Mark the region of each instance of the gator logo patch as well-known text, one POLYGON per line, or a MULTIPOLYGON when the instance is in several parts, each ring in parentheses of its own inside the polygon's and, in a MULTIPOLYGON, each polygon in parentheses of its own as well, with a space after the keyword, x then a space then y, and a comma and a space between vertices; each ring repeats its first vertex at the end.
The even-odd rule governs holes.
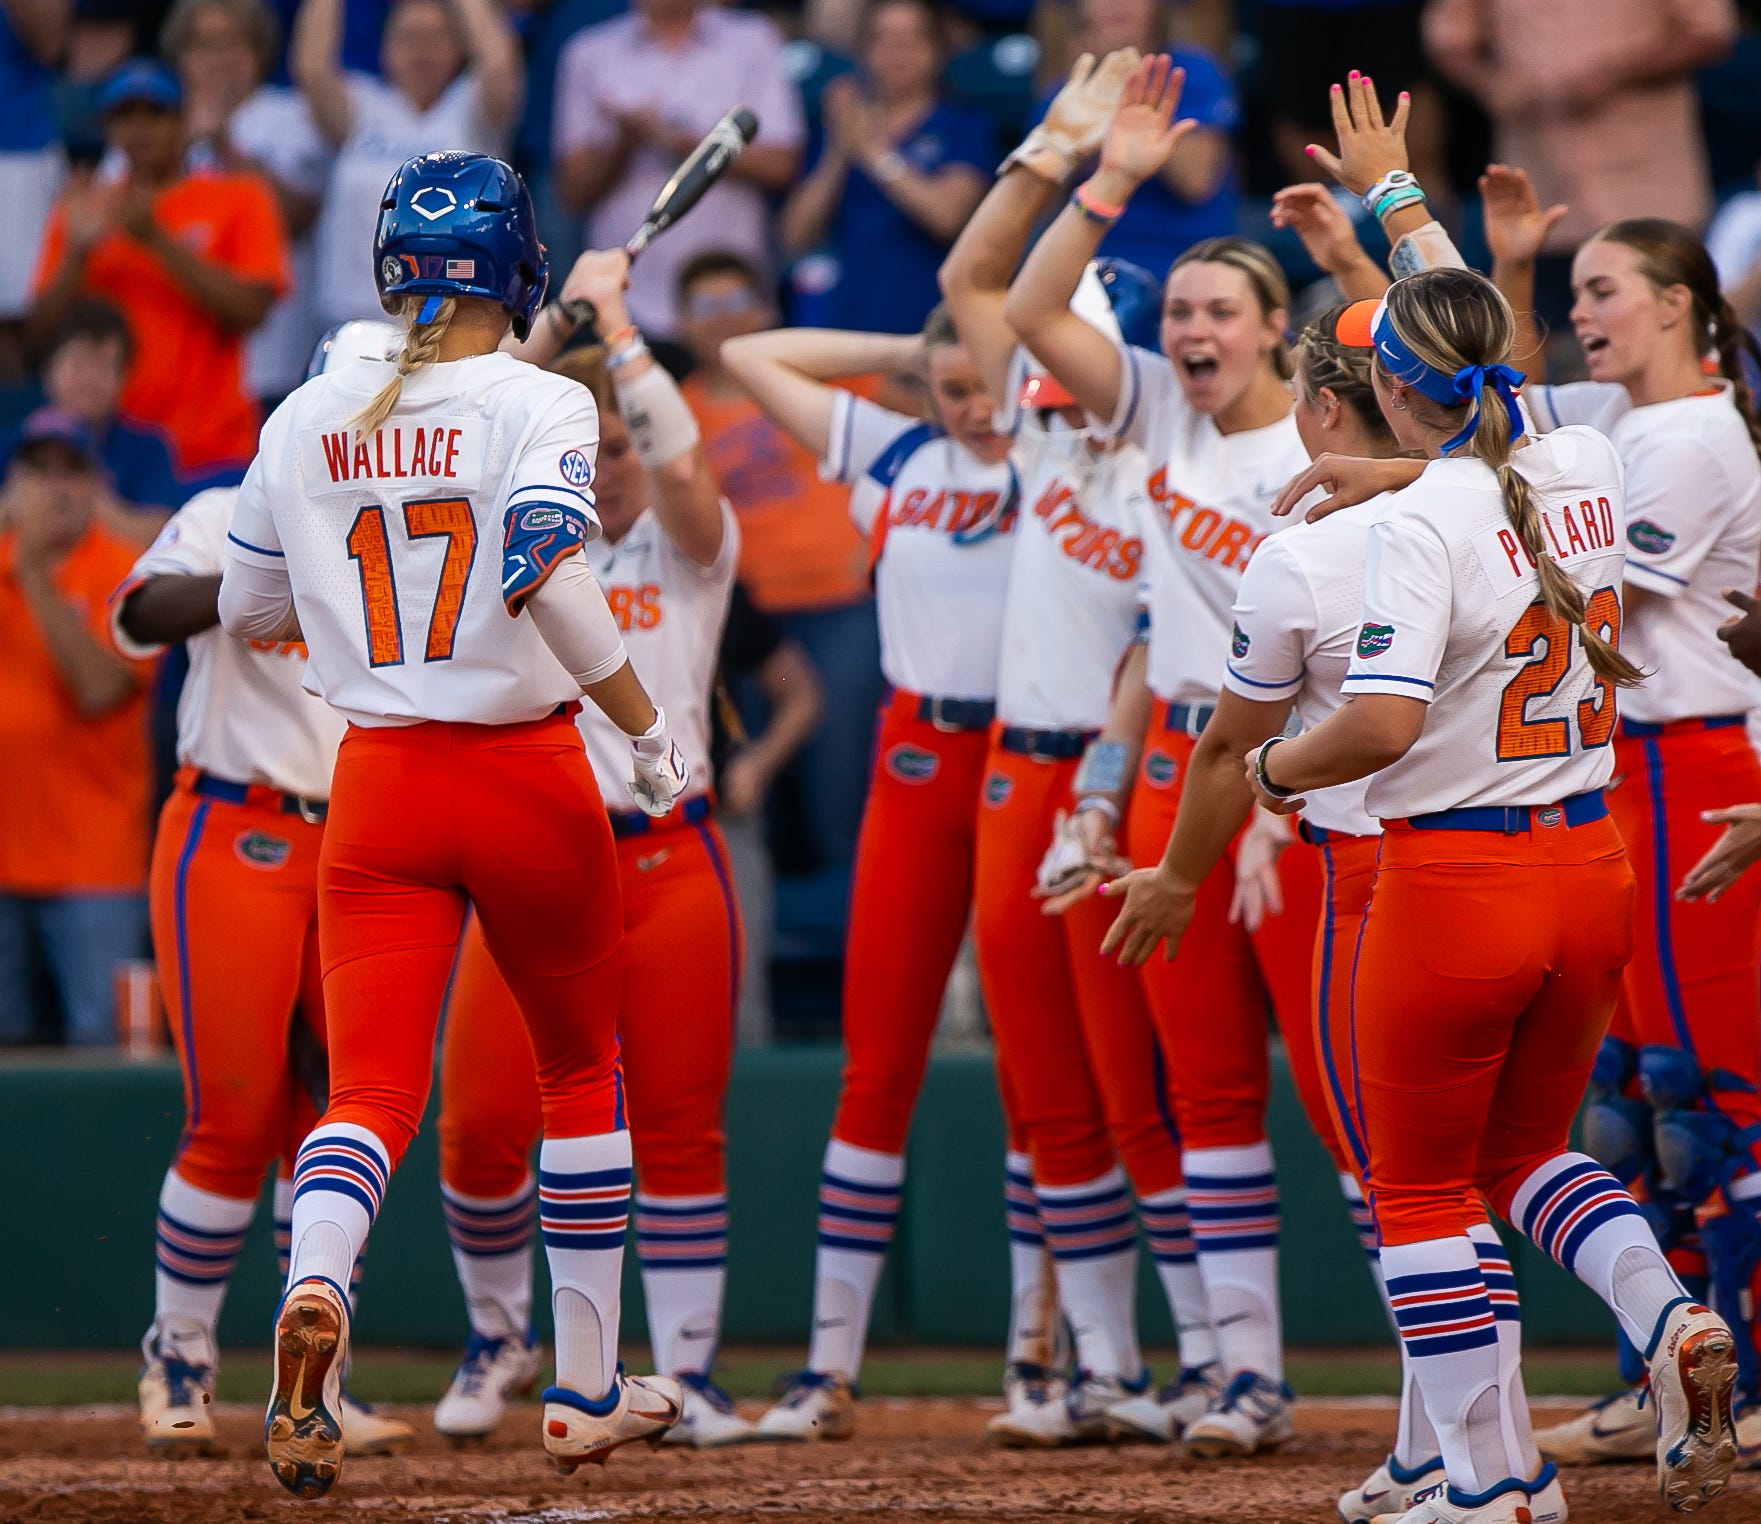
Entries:
POLYGON ((1246 656, 1250 648, 1250 638, 1240 627, 1238 623, 1233 626, 1231 645, 1231 653, 1234 658, 1240 659, 1246 656))
POLYGON ((1012 794, 1015 781, 1003 773, 992 773, 986 778, 983 788, 983 801, 988 808, 998 808, 1005 804, 1012 794))
POLYGON ((1660 555, 1668 551, 1676 542, 1676 535, 1650 520, 1643 519, 1633 522, 1628 529, 1628 541, 1634 548, 1645 554, 1660 555))
POLYGON ((1174 781, 1178 770, 1178 764, 1174 758, 1160 751, 1152 751, 1146 756, 1143 765, 1145 779, 1152 786, 1159 788, 1166 788, 1174 781))
POLYGON ((888 752, 885 759, 886 768, 895 778, 908 783, 922 783, 930 781, 939 770, 939 758, 937 754, 912 745, 898 745, 888 752))
POLYGON ((1394 643, 1395 631, 1393 626, 1366 623, 1361 627, 1356 648, 1358 656, 1368 659, 1386 653, 1394 643))
POLYGON ((1555 806, 1541 807, 1535 811, 1535 822, 1543 828, 1552 828, 1557 826, 1564 820, 1564 814, 1562 808, 1555 806))
POLYGON ((520 518, 520 528, 530 531, 540 532, 561 527, 566 519, 560 508, 535 508, 526 511, 520 518))
POLYGON ((254 867, 271 870, 284 866, 291 853, 291 842, 259 830, 252 830, 242 834, 235 840, 234 849, 239 859, 254 867))

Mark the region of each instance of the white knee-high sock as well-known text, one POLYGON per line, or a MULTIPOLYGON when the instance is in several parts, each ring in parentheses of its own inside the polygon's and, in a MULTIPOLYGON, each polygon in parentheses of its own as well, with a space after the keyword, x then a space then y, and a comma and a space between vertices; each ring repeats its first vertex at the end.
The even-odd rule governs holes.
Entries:
POLYGON ((1379 1238, 1370 1205, 1364 1199, 1356 1178, 1346 1172, 1338 1176, 1359 1241, 1368 1261, 1400 1352, 1401 1378, 1396 1435, 1389 1459, 1402 1474, 1398 1479, 1407 1480, 1433 1467, 1440 1454, 1436 1432, 1426 1411, 1415 1369, 1391 1306, 1381 1270, 1379 1238))
POLYGON ((873 1302, 885 1256, 897 1223, 904 1172, 904 1156, 855 1147, 834 1138, 828 1142, 822 1169, 819 1203, 819 1232, 814 1295, 814 1323, 808 1358, 808 1369, 824 1374, 837 1374, 854 1383, 859 1374, 873 1302))
POLYGON ((1534 1438, 1521 1369, 1521 1312, 1513 1269, 1499 1233, 1490 1220, 1469 1225, 1468 1235, 1478 1251, 1479 1266, 1496 1322, 1498 1340, 1501 1416, 1508 1453, 1525 1468, 1521 1473, 1525 1480, 1537 1476, 1542 1463, 1534 1438))
POLYGON ((482 1338, 526 1337, 530 1329, 534 1251, 533 1236, 538 1217, 537 1180, 530 1173, 518 1191, 496 1198, 470 1197, 442 1184, 441 1193, 447 1231, 472 1330, 482 1338))
POLYGON ((160 1351, 192 1365, 211 1365, 215 1357, 214 1334, 234 1265, 255 1209, 255 1201, 221 1196, 194 1186, 172 1168, 165 1177, 159 1198, 155 1252, 155 1321, 148 1340, 160 1351))
POLYGON ((1268 1141, 1244 1146, 1187 1149, 1183 1159, 1189 1207, 1201 1271, 1223 1363, 1230 1376, 1248 1370, 1279 1382, 1283 1377, 1281 1317, 1278 1296, 1278 1193, 1268 1141))
POLYGON ((1039 1215, 1030 1155, 1011 1151, 1005 1155, 1005 1217, 1009 1247, 1011 1295, 1007 1358, 1009 1364, 1025 1364, 1051 1369, 1058 1364, 1060 1312, 1055 1274, 1039 1215))
POLYGON ((1197 1250, 1184 1186, 1138 1198, 1138 1212, 1176 1332, 1179 1362, 1183 1370, 1200 1369, 1219 1360, 1219 1351, 1197 1250))
POLYGON ((1078 1367, 1085 1372, 1137 1381, 1144 1368, 1135 1325, 1136 1233, 1124 1172, 1116 1167, 1103 1176, 1071 1186, 1037 1186, 1041 1219, 1056 1271, 1059 1299, 1072 1331, 1078 1367))
POLYGON ((592 1400, 608 1395, 616 1375, 622 1261, 630 1207, 632 1154, 629 1133, 622 1131, 572 1138, 545 1138, 540 1146, 538 1187, 540 1225, 550 1271, 556 1336, 557 1385, 592 1400))
POLYGON ((724 1193, 690 1196, 661 1196, 638 1192, 635 1200, 638 1252, 656 1372, 669 1375, 708 1373, 719 1343, 726 1273, 727 1235, 727 1199, 724 1193))
POLYGON ((293 1178, 289 1288, 310 1277, 324 1278, 347 1296, 357 1258, 363 1250, 390 1178, 389 1148, 369 1129, 350 1123, 319 1124, 298 1151, 293 1178))

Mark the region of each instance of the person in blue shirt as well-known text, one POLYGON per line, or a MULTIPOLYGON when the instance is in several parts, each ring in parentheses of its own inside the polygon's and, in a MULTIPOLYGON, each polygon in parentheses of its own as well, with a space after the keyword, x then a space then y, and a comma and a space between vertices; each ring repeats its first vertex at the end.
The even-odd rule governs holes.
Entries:
MULTIPOLYGON (((1102 242, 1100 255, 1130 261, 1164 280, 1173 261, 1189 247, 1212 237, 1233 236, 1238 231, 1239 197, 1233 137, 1240 118, 1233 85, 1217 61, 1199 49, 1168 44, 1168 19, 1164 0, 1079 0, 1072 57, 1087 52, 1099 58, 1116 49, 1131 47, 1146 55, 1164 51, 1186 75, 1179 106, 1181 117, 1195 119, 1201 127, 1184 138, 1160 172, 1142 186, 1102 242)), ((1057 89, 1056 84, 1039 100, 1030 125, 1039 123, 1057 89)))
POLYGON ((54 64, 64 49, 73 6, 70 0, 38 0, 27 5, 0 0, 0 129, 0 205, 6 208, 0 223, 0 384, 20 380, 24 373, 20 323, 30 304, 29 278, 35 266, 37 249, 60 183, 63 163, 53 94, 54 64))
POLYGON ((940 297, 935 274, 953 240, 984 194, 999 156, 987 118, 944 101, 939 82, 946 55, 939 16, 925 0, 876 0, 864 16, 860 73, 833 79, 822 96, 822 124, 809 141, 809 172, 785 203, 779 227, 784 251, 795 260, 793 318, 800 324, 893 333, 916 332, 940 297))

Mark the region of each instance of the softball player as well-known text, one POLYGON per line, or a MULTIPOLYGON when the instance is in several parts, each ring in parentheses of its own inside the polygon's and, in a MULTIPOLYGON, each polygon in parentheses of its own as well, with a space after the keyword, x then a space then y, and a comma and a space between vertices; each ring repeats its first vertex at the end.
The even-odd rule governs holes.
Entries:
POLYGON ((1416 483, 1396 494, 1369 531, 1362 619, 1343 688, 1350 701, 1295 739, 1272 738, 1247 756, 1259 798, 1282 813, 1302 809, 1305 793, 1370 777, 1364 805, 1384 826, 1373 893, 1357 942, 1352 990, 1353 1077, 1386 1288, 1441 1448, 1447 1482, 1421 1498, 1406 1519, 1487 1524, 1565 1517, 1556 1475, 1510 1427, 1492 1296, 1470 1228, 1479 1215, 1475 1192, 1604 1298, 1649 1361, 1660 1491, 1672 1507, 1688 1512, 1720 1492, 1737 1456, 1731 1414, 1735 1342, 1726 1323, 1687 1296, 1630 1195, 1590 1158, 1566 1151, 1566 1137, 1633 949, 1634 880, 1601 792, 1612 773, 1616 691, 1642 675, 1618 650, 1626 529, 1624 469, 1602 434, 1576 427, 1527 438, 1508 363, 1516 322, 1498 290, 1472 273, 1437 269, 1395 283, 1372 320, 1377 395, 1400 445, 1431 460, 1416 483))
MULTIPOLYGON (((616 252, 584 255, 570 279, 595 306, 610 348, 570 355, 559 369, 586 384, 598 404, 600 443, 595 498, 603 533, 584 552, 617 619, 638 674, 672 719, 696 789, 659 821, 636 809, 612 812, 624 906, 625 950, 619 1027, 639 1188, 635 1198, 637 1242, 656 1367, 684 1388, 684 1414, 666 1440, 703 1446, 737 1442, 751 1431, 709 1376, 719 1336, 725 1278, 727 1210, 722 1110, 731 1062, 740 962, 740 915, 709 788, 710 694, 738 556, 738 533, 699 449, 697 425, 672 379, 653 361, 622 305, 627 256, 616 252), (691 927, 690 958, 679 958, 679 927, 691 927)), ((466 932, 446 1022, 441 1061, 441 1182, 449 1234, 472 1326, 464 1360, 435 1413, 436 1429, 454 1439, 485 1435, 500 1422, 509 1393, 531 1383, 538 1357, 529 1329, 536 1186, 527 1162, 541 1127, 539 1095, 531 1051, 506 1051, 515 1005, 474 920, 466 932)), ((577 719, 602 792, 621 787, 627 742, 596 710, 577 719)))
MULTIPOLYGON (((993 398, 943 308, 935 310, 921 338, 782 329, 726 342, 722 362, 774 420, 822 458, 826 475, 852 484, 851 513, 871 542, 884 673, 893 690, 880 716, 876 761, 855 864, 842 1000, 847 1066, 821 1178, 813 1331, 807 1366, 758 1424, 761 1439, 845 1438, 855 1431, 854 1391, 881 1264, 897 1220, 904 1170, 904 1143, 946 982, 971 909, 975 836, 995 699, 1004 605, 1020 493, 1008 437, 995 429, 993 398), (829 384, 836 377, 920 367, 926 370, 937 424, 893 413, 829 384)), ((1012 1267, 1011 1407, 1060 1396, 1050 1379, 1056 1322, 1029 1161, 1013 1128, 1005 1178, 1012 1267)), ((999 1076, 1009 1114, 1010 1076, 999 1076)))
POLYGON ((544 1123, 538 1188, 557 1328, 557 1383, 544 1393, 544 1447, 565 1470, 666 1430, 680 1416, 681 1390, 667 1378, 627 1378, 617 1368, 618 1291, 631 1176, 616 1039, 622 923, 612 836, 571 712, 585 693, 632 739, 638 803, 663 815, 688 781, 664 720, 632 673, 616 622, 579 551, 599 532, 591 494, 598 426, 585 389, 494 351, 511 322, 522 337, 542 297, 547 272, 524 182, 498 159, 446 152, 408 160, 388 186, 375 237, 374 265, 386 309, 411 321, 400 355, 311 380, 273 414, 235 510, 219 607, 226 630, 247 639, 278 639, 299 628, 309 649, 307 684, 351 722, 339 751, 319 869, 318 911, 331 1051, 330 1105, 296 1160, 289 1289, 278 1314, 265 1446, 276 1477, 299 1496, 320 1496, 334 1483, 343 1454, 336 1399, 350 1331, 344 1283, 427 1099, 437 1016, 469 899, 537 1050, 544 1123))
MULTIPOLYGON (((160 977, 185 1086, 186 1124, 160 1193, 155 1249, 155 1316, 143 1343, 139 1422, 150 1450, 210 1453, 216 1444, 211 1408, 217 1364, 216 1323, 267 1166, 281 1153, 288 1161, 316 1115, 292 1060, 290 1027, 300 1021, 321 1045, 324 1027, 316 938, 316 865, 335 754, 344 726, 327 705, 301 688, 305 651, 297 642, 245 644, 219 630, 217 601, 236 489, 202 491, 173 516, 114 597, 111 622, 118 647, 132 656, 153 656, 173 641, 187 640, 191 667, 179 699, 176 785, 161 814, 151 870, 151 910, 160 977)), ((408 1425, 378 1414, 343 1393, 340 1418, 354 1454, 390 1453, 414 1437, 408 1425)), ((321 347, 311 373, 395 342, 390 324, 361 322, 321 347)))
MULTIPOLYGON (((1182 775, 1210 715, 1229 648, 1229 611, 1247 559, 1267 533, 1284 526, 1267 512, 1272 495, 1307 462, 1291 409, 1284 283, 1268 253, 1238 239, 1209 240, 1180 257, 1165 284, 1160 356, 1105 339, 1067 309, 1083 268, 1137 184, 1156 170, 1191 124, 1172 120, 1181 77, 1159 56, 1134 71, 1102 148, 1101 165, 1039 241, 1010 290, 1006 312, 1019 337, 1092 417, 1110 419, 1109 433, 1144 449, 1151 522, 1144 536, 1151 609, 1147 679, 1156 701, 1130 806, 1128 845, 1132 861, 1147 865, 1159 859, 1171 828, 1182 775)), ((1144 970, 1145 988, 1171 1074, 1194 1236, 1227 1384, 1185 1434, 1190 1451, 1205 1456, 1249 1453, 1279 1443, 1291 1433, 1277 1305, 1277 1193, 1264 1119, 1269 1084, 1264 1022, 1269 991, 1310 1116, 1323 1138, 1331 1133, 1313 1054, 1306 970, 1320 903, 1319 862, 1287 859, 1282 872, 1284 909, 1251 934, 1228 916, 1236 887, 1234 862, 1208 879, 1198 907, 1204 927, 1180 962, 1144 970)))

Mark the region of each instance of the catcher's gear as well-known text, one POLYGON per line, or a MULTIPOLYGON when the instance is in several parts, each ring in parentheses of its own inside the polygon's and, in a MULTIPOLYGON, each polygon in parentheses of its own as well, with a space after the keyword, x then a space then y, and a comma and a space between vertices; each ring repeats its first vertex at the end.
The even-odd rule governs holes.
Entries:
POLYGON ((1131 870, 1129 862, 1118 855, 1109 822, 1097 810, 1079 810, 1073 813, 1061 811, 1055 817, 1053 839, 1038 868, 1032 897, 1042 900, 1042 913, 1056 916, 1094 892, 1101 883, 1131 870))

